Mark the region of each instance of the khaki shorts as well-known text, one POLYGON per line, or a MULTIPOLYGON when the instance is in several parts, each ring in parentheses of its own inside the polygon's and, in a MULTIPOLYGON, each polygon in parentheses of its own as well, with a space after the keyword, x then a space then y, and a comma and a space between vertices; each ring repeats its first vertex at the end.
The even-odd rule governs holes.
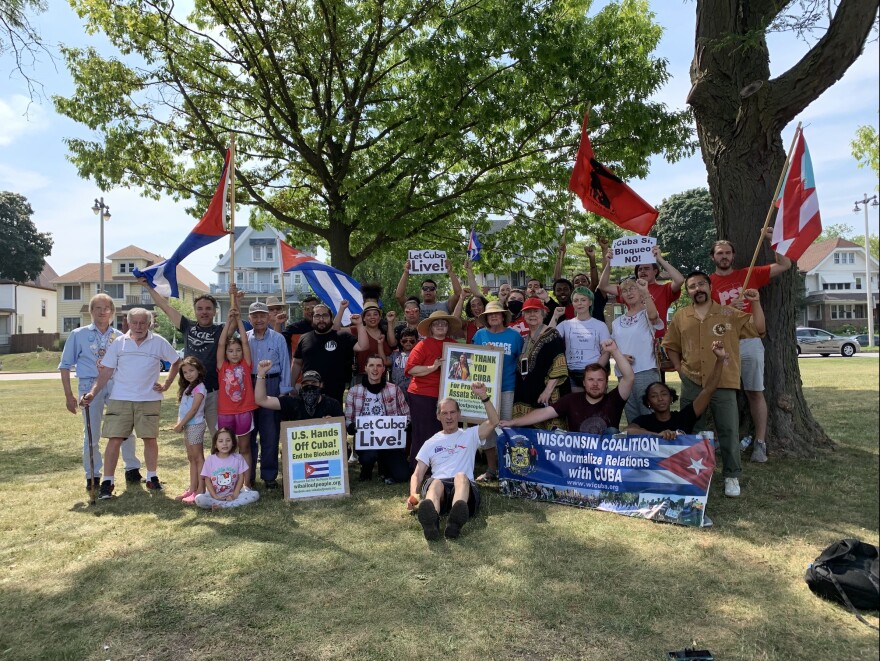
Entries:
POLYGON ((158 438, 161 406, 161 401, 153 401, 141 402, 110 400, 105 413, 102 434, 103 438, 127 438, 134 431, 139 438, 158 438))

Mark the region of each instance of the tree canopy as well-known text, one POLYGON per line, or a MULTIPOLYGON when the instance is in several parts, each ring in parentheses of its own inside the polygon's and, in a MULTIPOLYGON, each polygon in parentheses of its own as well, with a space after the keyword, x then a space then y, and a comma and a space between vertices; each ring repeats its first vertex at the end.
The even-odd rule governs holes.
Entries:
POLYGON ((589 16, 590 0, 488 0, 474 4, 449 0, 343 0, 332 2, 266 0, 197 2, 192 14, 182 18, 168 1, 77 0, 75 7, 90 31, 103 33, 123 56, 104 58, 92 49, 67 48, 62 51, 77 86, 68 97, 55 97, 57 111, 95 130, 97 140, 70 139, 66 142, 79 173, 106 189, 114 185, 134 186, 148 195, 196 199, 195 215, 206 205, 230 134, 236 135, 238 202, 255 206, 260 217, 291 233, 294 241, 319 239, 328 247, 333 265, 348 272, 368 256, 399 241, 411 247, 461 247, 465 229, 488 226, 487 217, 529 214, 542 233, 549 224, 540 210, 528 211, 537 191, 565 189, 585 110, 590 109, 594 144, 605 162, 626 178, 646 174, 650 154, 662 153, 671 160, 692 152, 688 111, 672 111, 649 98, 668 80, 666 61, 652 55, 661 35, 645 0, 621 0, 589 16))
POLYGON ((852 154, 857 161, 860 168, 868 167, 874 172, 875 178, 880 179, 880 140, 876 128, 868 125, 863 125, 858 127, 855 136, 851 142, 852 154))
POLYGON ((716 236, 711 197, 707 188, 696 188, 672 195, 662 201, 658 208, 659 215, 656 223, 650 234, 658 239, 658 244, 671 264, 684 274, 696 269, 709 273, 714 272, 714 265, 709 255, 709 250, 716 236))
POLYGON ((3 247, 3 258, 0 262, 0 277, 22 282, 36 279, 43 270, 45 259, 51 252, 54 243, 50 233, 40 233, 31 219, 33 212, 32 208, 25 197, 16 193, 0 190, 0 243, 3 247))

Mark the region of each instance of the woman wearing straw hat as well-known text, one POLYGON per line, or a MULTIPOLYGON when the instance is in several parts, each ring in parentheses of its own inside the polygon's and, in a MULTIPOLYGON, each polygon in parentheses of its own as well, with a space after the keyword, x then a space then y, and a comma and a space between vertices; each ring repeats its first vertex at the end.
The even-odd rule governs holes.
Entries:
POLYGON ((404 374, 412 378, 408 389, 412 429, 412 443, 410 455, 410 467, 415 467, 416 456, 426 440, 442 429, 436 410, 439 393, 440 378, 443 370, 443 344, 456 341, 450 336, 460 331, 461 321, 454 316, 438 310, 417 325, 419 334, 425 336, 410 352, 404 374))
MULTIPOLYGON (((485 326, 474 335, 473 344, 500 347, 505 351, 502 366, 502 378, 499 414, 502 419, 508 419, 507 414, 513 415, 514 394, 519 357, 523 347, 523 337, 515 330, 507 327, 512 317, 511 313, 496 301, 489 302, 481 317, 485 326)), ((477 478, 478 483, 497 479, 497 452, 495 446, 495 438, 491 437, 481 442, 481 447, 486 453, 487 471, 477 478)))
MULTIPOLYGON (((364 301, 363 310, 361 317, 367 334, 368 347, 363 350, 356 352, 356 382, 360 382, 360 377, 366 373, 366 365, 370 356, 377 354, 382 357, 387 368, 391 365, 390 357, 392 349, 388 337, 394 338, 394 321, 397 317, 393 312, 389 313, 390 317, 387 331, 384 333, 380 325, 382 314, 378 302, 371 299, 364 301)), ((356 330, 353 325, 350 329, 352 334, 356 334, 356 330)))
MULTIPOLYGON (((529 334, 520 357, 517 373, 513 413, 514 417, 520 417, 535 409, 553 405, 562 396, 570 392, 565 354, 565 344, 556 329, 544 325, 544 317, 548 310, 539 297, 531 297, 523 305, 523 316, 529 328, 529 334)), ((547 429, 563 426, 563 421, 559 418, 535 425, 547 429)))

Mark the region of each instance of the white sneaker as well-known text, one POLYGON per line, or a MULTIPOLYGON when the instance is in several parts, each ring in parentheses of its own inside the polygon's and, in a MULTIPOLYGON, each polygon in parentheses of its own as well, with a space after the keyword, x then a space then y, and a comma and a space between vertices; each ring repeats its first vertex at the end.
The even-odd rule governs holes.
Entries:
POLYGON ((741 493, 739 482, 737 478, 725 478, 725 496, 730 497, 739 497, 741 493))
POLYGON ((349 465, 354 465, 358 463, 358 456, 356 452, 354 451, 353 450, 348 460, 349 465))

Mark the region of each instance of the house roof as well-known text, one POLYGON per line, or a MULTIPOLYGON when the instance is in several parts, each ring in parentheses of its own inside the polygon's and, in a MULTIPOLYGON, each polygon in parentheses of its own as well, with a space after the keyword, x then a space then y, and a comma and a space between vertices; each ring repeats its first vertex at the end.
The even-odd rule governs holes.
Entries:
POLYGON ((18 282, 8 279, 0 279, 0 284, 15 284, 54 291, 55 288, 52 282, 58 275, 47 262, 44 262, 43 269, 39 275, 35 279, 25 282, 18 282))
POLYGON ((156 263, 163 260, 163 258, 155 254, 133 245, 130 245, 107 256, 107 259, 144 259, 152 263, 156 263))
POLYGON ((861 246, 840 237, 837 237, 813 243, 803 254, 797 263, 799 271, 806 273, 814 269, 837 248, 852 248, 863 249, 861 246))
MULTIPOLYGON (((99 263, 87 263, 52 280, 53 285, 73 284, 84 282, 100 282, 99 263)), ((209 287, 193 274, 178 264, 177 271, 178 285, 192 289, 200 293, 205 293, 209 292, 209 287)), ((112 264, 104 264, 104 280, 109 283, 114 281, 112 264)), ((163 261, 163 257, 153 255, 156 261, 163 261)))

